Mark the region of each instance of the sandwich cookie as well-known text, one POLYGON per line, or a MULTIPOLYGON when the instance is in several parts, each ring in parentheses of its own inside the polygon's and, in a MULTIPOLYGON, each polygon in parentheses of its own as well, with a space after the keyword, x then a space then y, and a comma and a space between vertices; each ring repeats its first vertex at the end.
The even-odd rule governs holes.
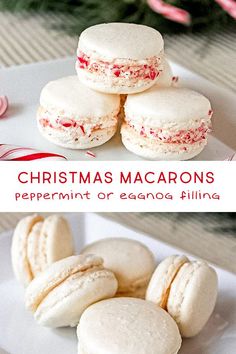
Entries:
POLYGON ((129 298, 115 298, 99 302, 91 306, 83 313, 77 330, 78 340, 78 354, 105 354, 109 353, 116 354, 177 354, 181 345, 181 337, 177 326, 175 322, 167 312, 151 303, 141 299, 129 298))
POLYGON ((173 318, 176 322, 183 337, 192 337, 198 334, 204 327, 211 315, 214 309, 217 297, 217 275, 214 269, 209 266, 205 261, 195 261, 191 262, 186 256, 172 256, 167 258, 159 264, 152 277, 146 293, 146 299, 153 302, 167 311, 173 318))
POLYGON ((56 215, 49 216, 45 220, 43 217, 36 215, 31 215, 20 220, 14 232, 12 243, 11 253, 13 270, 16 278, 25 287, 29 285, 33 278, 54 262, 66 257, 71 256, 74 252, 73 240, 70 228, 67 222, 63 217, 56 215))
POLYGON ((134 95, 128 95, 125 106, 125 120, 121 129, 122 141, 126 148, 132 152, 144 158, 158 160, 188 160, 199 154, 207 144, 207 136, 211 129, 211 122, 212 112, 209 100, 201 94, 191 90, 182 88, 159 88, 155 86, 146 92, 134 95))
POLYGON ((44 326, 51 327, 76 326, 78 323, 81 315, 88 306, 100 300, 115 296, 117 288, 117 281, 113 273, 109 270, 104 269, 102 259, 93 255, 81 255, 69 257, 54 263, 30 283, 26 291, 25 300, 26 308, 34 312, 34 317, 39 324, 44 326))
POLYGON ((80 82, 77 76, 70 76, 50 82, 43 88, 40 98, 40 106, 37 113, 38 128, 43 136, 50 141, 62 147, 74 149, 83 149, 95 147, 103 144, 109 140, 116 132, 118 120, 118 115, 120 108, 120 99, 118 95, 108 95, 91 90, 80 82))
POLYGON ((150 250, 143 244, 137 241, 125 238, 107 238, 91 244, 84 248, 81 253, 86 254, 93 253, 103 258, 105 268, 110 269, 115 275, 118 281, 118 285, 117 296, 145 297, 145 294, 148 283, 155 268, 155 262, 154 257, 150 250))
POLYGON ((128 23, 110 23, 97 25, 87 28, 80 36, 78 46, 76 67, 79 78, 85 84, 91 88, 102 92, 122 94, 127 94, 139 92, 146 90, 154 84, 163 68, 162 66, 163 48, 164 44, 161 34, 153 28, 147 26, 128 23))

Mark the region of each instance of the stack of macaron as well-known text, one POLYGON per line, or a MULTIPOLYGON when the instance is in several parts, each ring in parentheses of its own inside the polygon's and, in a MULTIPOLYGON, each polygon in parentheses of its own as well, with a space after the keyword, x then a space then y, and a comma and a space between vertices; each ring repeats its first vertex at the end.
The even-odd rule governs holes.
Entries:
POLYGON ((165 57, 163 38, 157 30, 147 26, 128 23, 109 23, 92 26, 81 33, 78 46, 76 65, 77 76, 66 77, 48 83, 41 92, 40 105, 37 115, 38 127, 43 136, 55 144, 72 149, 84 149, 96 147, 108 141, 116 132, 119 126, 118 122, 120 117, 122 142, 128 150, 144 158, 158 160, 184 160, 192 158, 201 152, 207 142, 207 137, 211 127, 212 108, 208 99, 199 93, 175 86, 177 79, 173 76, 170 66, 165 57))
POLYGON ((70 255, 73 251, 71 238, 64 220, 57 216, 52 216, 44 220, 40 217, 32 216, 21 220, 17 226, 14 234, 12 248, 12 260, 14 272, 17 278, 26 286, 25 299, 26 308, 31 311, 38 324, 52 328, 68 326, 77 327, 78 343, 78 354, 112 353, 117 354, 141 354, 145 353, 158 354, 177 354, 181 346, 182 337, 192 337, 196 335, 202 330, 212 313, 216 302, 217 294, 217 274, 205 261, 191 261, 185 256, 171 256, 166 258, 156 267, 154 255, 145 245, 135 240, 124 238, 108 238, 97 241, 87 246, 81 250, 79 255, 70 255), (55 231, 62 244, 55 243, 55 231), (38 271, 34 272, 33 264, 40 266, 38 271), (30 255, 31 244, 35 245, 34 251, 30 255), (61 224, 60 230, 54 223, 61 224), (44 257, 44 264, 38 261, 44 257), (67 249, 63 255, 62 248, 67 249), (16 266, 18 263, 20 272, 16 266))

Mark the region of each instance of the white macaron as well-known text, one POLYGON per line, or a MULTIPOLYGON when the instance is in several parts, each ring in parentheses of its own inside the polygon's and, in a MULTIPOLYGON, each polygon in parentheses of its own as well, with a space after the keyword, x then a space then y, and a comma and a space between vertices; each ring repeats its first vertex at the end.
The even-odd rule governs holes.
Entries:
POLYGON ((134 95, 128 95, 125 105, 125 120, 121 129, 122 141, 127 149, 136 154, 148 159, 161 160, 186 160, 192 158, 201 152, 207 143, 208 132, 211 130, 211 120, 212 112, 209 100, 201 94, 188 89, 171 87, 167 88, 160 88, 155 86, 145 92, 134 95))
POLYGON ((118 115, 120 108, 120 99, 118 95, 109 95, 97 92, 90 89, 81 83, 77 76, 69 76, 50 82, 43 88, 40 98, 40 106, 38 110, 37 117, 38 127, 43 136, 50 141, 60 146, 73 149, 83 149, 95 147, 105 143, 115 134, 117 127, 118 119, 118 115))
POLYGON ((54 263, 31 282, 26 291, 25 298, 26 307, 34 313, 34 317, 39 324, 44 326, 51 327, 76 326, 84 310, 90 305, 100 300, 115 296, 117 288, 117 281, 113 273, 109 270, 104 269, 102 259, 93 255, 80 255, 66 258, 54 263))
POLYGON ((192 337, 198 334, 204 327, 211 315, 214 309, 217 297, 217 275, 214 269, 209 266, 205 261, 190 261, 186 256, 172 256, 167 258, 162 262, 158 266, 152 277, 147 290, 146 299, 165 309, 175 320, 183 337, 192 337))
POLYGON ((20 220, 15 229, 12 242, 11 254, 13 270, 17 279, 25 288, 37 275, 54 262, 66 257, 71 256, 74 252, 73 240, 70 228, 66 220, 62 216, 56 215, 52 215, 44 219, 43 217, 36 215, 31 215, 20 220))
POLYGON ((153 28, 147 26, 129 23, 109 23, 105 24, 99 24, 88 28, 81 33, 78 46, 76 67, 79 78, 85 84, 91 88, 102 92, 124 94, 140 92, 146 90, 154 84, 163 68, 162 67, 163 47, 164 43, 161 34, 153 28))
POLYGON ((129 298, 123 298, 111 299, 99 302, 89 307, 82 315, 77 331, 79 343, 78 344, 78 354, 104 354, 108 353, 117 354, 177 354, 181 345, 181 337, 177 326, 174 320, 162 309, 147 301, 141 299, 129 298))
POLYGON ((118 281, 118 287, 117 296, 123 296, 144 297, 148 283, 155 268, 155 261, 152 252, 143 244, 135 240, 124 238, 106 238, 93 243, 84 248, 81 253, 86 254, 92 253, 103 258, 105 267, 113 271, 118 281))

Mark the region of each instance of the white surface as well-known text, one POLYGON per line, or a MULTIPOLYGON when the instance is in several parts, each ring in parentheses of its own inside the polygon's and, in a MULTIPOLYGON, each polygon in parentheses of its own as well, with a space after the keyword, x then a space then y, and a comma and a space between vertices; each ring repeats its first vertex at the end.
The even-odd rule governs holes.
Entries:
MULTIPOLYGON (((10 260, 11 231, 0 236, 0 348, 2 348, 11 354, 77 354, 77 343, 75 329, 68 328, 52 330, 38 326, 34 321, 32 316, 29 312, 25 310, 23 300, 24 293, 20 286, 13 277, 10 260)), ((216 267, 219 278, 219 294, 216 308, 210 320, 200 335, 192 339, 184 340, 182 348, 178 354, 235 354, 236 342, 236 304, 235 299, 236 277, 232 274, 216 267)), ((161 261, 164 257, 183 252, 179 250, 142 234, 135 232, 127 228, 94 214, 80 214, 78 220, 78 215, 69 214, 68 218, 71 223, 73 233, 76 239, 76 246, 78 251, 86 244, 101 238, 115 236, 120 236, 129 237, 144 242, 154 253, 158 261, 161 261)))
MULTIPOLYGON (((74 74, 75 58, 68 58, 53 61, 45 62, 0 70, 0 95, 4 94, 8 96, 10 104, 10 108, 8 112, 8 117, 0 120, 0 143, 4 143, 34 148, 42 151, 53 152, 65 155, 68 159, 77 160, 86 160, 90 159, 82 150, 67 150, 57 146, 45 140, 40 134, 37 128, 36 121, 36 112, 39 102, 39 98, 41 90, 48 81, 56 79, 63 76, 74 74)), ((236 101, 232 93, 224 89, 218 87, 199 76, 194 74, 178 65, 172 64, 174 74, 180 76, 180 84, 199 91, 207 96, 212 103, 214 114, 213 119, 214 133, 216 137, 212 135, 209 140, 209 143, 202 153, 195 158, 197 160, 224 160, 236 150, 236 142, 235 138, 236 130, 236 125, 235 118, 232 114, 236 109, 236 101)), ((96 155, 98 160, 142 160, 142 159, 126 150, 121 144, 119 133, 106 144, 92 150, 96 155)))

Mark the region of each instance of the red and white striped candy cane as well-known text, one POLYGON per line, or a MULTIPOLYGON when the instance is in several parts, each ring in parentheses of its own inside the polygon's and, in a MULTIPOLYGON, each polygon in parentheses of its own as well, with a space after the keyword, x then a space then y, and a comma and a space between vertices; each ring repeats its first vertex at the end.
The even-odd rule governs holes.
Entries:
POLYGON ((5 144, 0 144, 0 160, 5 161, 22 161, 45 160, 51 160, 58 161, 67 160, 64 156, 57 154, 45 152, 43 152, 30 148, 28 148, 16 146, 5 144))
POLYGON ((234 0, 215 0, 229 15, 235 19, 236 19, 236 1, 234 0))
POLYGON ((164 3, 164 1, 160 0, 147 0, 148 3, 151 8, 156 12, 162 15, 166 18, 173 21, 186 25, 189 25, 191 22, 191 18, 190 13, 182 9, 172 5, 164 3))

